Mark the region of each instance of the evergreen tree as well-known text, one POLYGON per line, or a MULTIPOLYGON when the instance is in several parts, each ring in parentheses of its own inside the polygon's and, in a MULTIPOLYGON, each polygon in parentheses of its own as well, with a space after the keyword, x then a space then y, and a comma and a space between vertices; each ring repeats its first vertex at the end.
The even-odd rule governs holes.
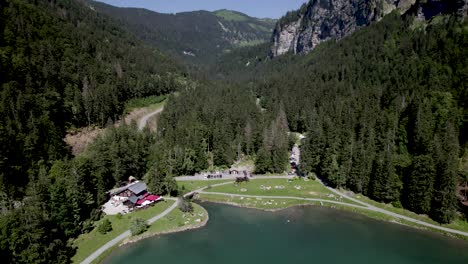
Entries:
POLYGON ((255 162, 255 172, 258 174, 263 174, 268 172, 272 172, 270 170, 272 167, 272 161, 270 152, 267 151, 265 147, 261 147, 257 154, 257 156, 255 162))
POLYGON ((426 155, 422 156, 417 156, 413 158, 413 163, 410 169, 410 173, 407 177, 404 187, 404 196, 405 206, 409 209, 417 213, 422 213, 426 214, 430 211, 433 193, 434 178, 435 174, 434 161, 430 155, 426 155))
POLYGON ((400 178, 396 173, 391 154, 387 151, 379 153, 374 163, 373 167, 371 183, 371 197, 375 200, 388 203, 389 202, 399 201, 402 184, 400 178))
POLYGON ((440 223, 449 223, 455 218, 456 204, 456 196, 455 192, 457 180, 458 155, 459 147, 457 143, 457 137, 453 124, 447 122, 445 128, 438 134, 436 134, 435 146, 436 176, 434 187, 434 191, 430 215, 433 219, 440 223))
POLYGON ((173 194, 177 192, 177 185, 173 177, 161 170, 157 165, 153 165, 145 176, 144 179, 148 187, 148 191, 152 193, 160 195, 173 194))
POLYGON ((306 133, 307 137, 304 143, 301 147, 301 160, 300 167, 301 171, 306 173, 313 172, 318 172, 319 166, 321 162, 322 157, 324 148, 324 143, 323 132, 320 125, 312 129, 306 133))

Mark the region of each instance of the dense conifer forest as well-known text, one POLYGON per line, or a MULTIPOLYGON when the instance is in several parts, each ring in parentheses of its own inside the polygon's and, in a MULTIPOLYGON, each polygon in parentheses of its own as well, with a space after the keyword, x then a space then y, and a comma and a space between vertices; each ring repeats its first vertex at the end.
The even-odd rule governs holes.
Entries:
MULTIPOLYGON (((467 105, 467 77, 468 68, 466 44, 468 39, 467 23, 453 16, 440 16, 429 22, 423 22, 394 13, 381 21, 338 42, 326 42, 309 55, 301 57, 288 55, 272 60, 265 58, 265 46, 244 49, 225 56, 216 67, 219 74, 213 77, 242 87, 233 91, 249 94, 252 106, 254 98, 259 98, 261 106, 267 110, 263 115, 258 107, 242 107, 235 111, 236 116, 247 116, 246 111, 252 111, 250 116, 260 116, 261 122, 256 121, 253 127, 259 137, 254 145, 258 172, 281 172, 285 166, 277 168, 278 160, 286 156, 282 154, 278 158, 270 139, 275 138, 279 145, 288 146, 285 132, 290 131, 306 133, 307 139, 302 147, 301 169, 303 173, 314 173, 335 187, 346 188, 366 195, 378 201, 409 209, 417 213, 428 214, 439 223, 447 223, 454 219, 459 206, 456 189, 457 185, 466 181, 466 165, 467 105), (283 140, 270 135, 282 134, 283 140)), ((237 139, 232 129, 227 129, 223 135, 231 144, 210 145, 211 152, 232 153, 238 141, 242 143, 238 149, 245 155, 250 155, 246 136, 237 139)), ((177 100, 185 100, 178 108, 185 118, 196 119, 203 128, 210 126, 207 131, 216 131, 221 127, 211 119, 200 118, 181 106, 196 105, 192 96, 184 96, 177 100)), ((209 101, 203 100, 205 109, 208 102, 214 102, 225 111, 232 108, 225 103, 226 97, 213 89, 209 101)), ((235 116, 229 116, 239 128, 247 126, 252 117, 243 117, 239 123, 235 116)), ((226 158, 218 165, 232 163, 232 159, 226 158)), ((177 125, 177 130, 196 125, 177 125)), ((169 111, 163 115, 163 119, 168 118, 169 111)), ((201 139, 210 140, 210 135, 201 139)), ((172 144, 179 145, 174 139, 172 144)))
MULTIPOLYGON (((112 19, 93 10, 85 0, 9 0, 1 3, 0 44, 0 229, 0 257, 6 263, 69 263, 75 252, 71 242, 80 234, 92 230, 94 221, 100 218, 100 207, 106 200, 106 191, 121 184, 131 176, 144 179, 150 190, 160 194, 180 194, 173 177, 180 175, 190 175, 213 168, 227 168, 240 159, 254 159, 257 173, 283 173, 289 169, 288 158, 294 139, 289 132, 303 133, 306 137, 301 147, 301 174, 315 174, 330 185, 366 195, 377 201, 393 204, 430 217, 441 224, 465 217, 457 195, 457 187, 468 183, 468 49, 468 21, 447 14, 426 22, 394 12, 382 20, 341 40, 323 43, 307 56, 296 56, 289 54, 273 59, 268 58, 268 44, 235 50, 223 56, 204 73, 188 74, 169 57, 137 40, 112 19), (163 94, 169 97, 155 133, 147 129, 139 131, 136 124, 111 127, 122 115, 125 102, 131 99, 163 94), (63 140, 68 129, 93 125, 109 128, 83 153, 74 157, 63 140)), ((294 19, 294 11, 280 21, 294 19)))
MULTIPOLYGON (((116 181, 139 171, 126 172, 123 167, 146 169, 135 157, 146 152, 140 149, 133 157, 129 147, 131 140, 145 140, 137 131, 124 131, 118 133, 123 142, 119 145, 116 139, 111 139, 114 152, 118 146, 125 155, 119 155, 118 160, 99 145, 100 140, 90 151, 90 159, 72 158, 69 148, 63 140, 68 129, 92 124, 104 126, 117 120, 122 113, 125 102, 130 99, 152 95, 167 94, 181 87, 185 77, 179 66, 155 49, 144 45, 117 27, 114 21, 92 10, 81 1, 69 0, 44 1, 9 0, 1 3, 0 66, 0 183, 0 256, 4 263, 68 263, 74 254, 70 239, 93 226, 91 219, 98 217, 98 210, 107 189, 113 187, 116 181), (107 163, 118 164, 109 171, 103 169, 107 163), (101 151, 109 156, 97 155, 100 159, 93 159, 93 154, 101 151), (64 205, 63 200, 74 201, 64 205), (125 163, 132 159, 132 165, 125 163), (112 174, 116 170, 122 174, 112 174)), ((138 148, 147 144, 134 143, 138 148)))

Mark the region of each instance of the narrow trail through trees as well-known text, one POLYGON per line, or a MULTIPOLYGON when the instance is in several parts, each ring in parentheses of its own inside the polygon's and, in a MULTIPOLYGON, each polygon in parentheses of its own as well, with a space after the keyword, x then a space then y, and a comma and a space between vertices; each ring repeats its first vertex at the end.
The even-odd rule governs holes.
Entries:
POLYGON ((138 125, 139 130, 143 130, 146 126, 150 118, 151 118, 159 114, 163 111, 164 107, 162 107, 144 116, 139 120, 138 125))

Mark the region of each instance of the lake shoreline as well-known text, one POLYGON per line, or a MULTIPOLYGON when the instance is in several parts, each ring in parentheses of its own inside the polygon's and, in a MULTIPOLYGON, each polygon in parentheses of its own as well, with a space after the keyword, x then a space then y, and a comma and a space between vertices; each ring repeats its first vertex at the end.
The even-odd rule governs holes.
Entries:
POLYGON ((429 255, 432 260, 426 263, 464 263, 468 257, 466 250, 468 243, 458 240, 454 240, 432 232, 419 232, 419 230, 375 220, 362 215, 326 207, 297 206, 272 213, 262 210, 253 210, 221 203, 206 202, 198 203, 209 212, 210 223, 201 229, 143 240, 133 245, 119 248, 111 257, 106 259, 103 263, 110 264, 141 263, 161 262, 192 263, 196 264, 209 263, 214 259, 228 258, 229 263, 239 263, 250 257, 255 258, 262 262, 277 264, 288 262, 299 263, 304 254, 309 258, 315 258, 321 262, 325 262, 331 258, 333 263, 349 262, 358 263, 365 257, 371 257, 374 264, 381 257, 380 253, 388 255, 388 260, 382 264, 400 263, 396 259, 406 263, 419 263, 407 261, 416 260, 415 256, 423 260, 429 255), (341 254, 331 255, 338 248, 351 248, 346 256, 341 254), (362 251, 362 244, 371 250, 369 255, 362 251), (279 240, 287 241, 287 247, 277 244, 279 240), (261 245, 260 250, 254 249, 251 245, 261 245), (448 259, 440 250, 450 255, 453 259, 448 259), (427 252, 427 247, 439 249, 427 252), (295 259, 290 259, 293 255, 299 256, 295 259), (463 255, 459 255, 460 250, 464 251, 463 255), (407 249, 414 245, 415 249, 407 249), (317 249, 310 252, 310 248, 317 249), (270 254, 263 254, 269 250, 270 254), (318 239, 309 239, 314 236, 318 239))
POLYGON ((217 204, 228 205, 237 207, 241 208, 252 209, 260 210, 262 211, 275 213, 273 212, 279 212, 288 209, 298 207, 317 206, 315 205, 309 204, 297 205, 293 205, 282 208, 272 209, 261 208, 253 206, 248 206, 233 202, 220 201, 212 200, 201 199, 197 198, 196 200, 203 203, 205 202, 208 203, 213 203, 217 204))
POLYGON ((204 227, 208 223, 209 219, 209 214, 207 210, 202 206, 200 205, 201 208, 206 216, 204 220, 199 223, 194 224, 171 229, 163 231, 149 233, 134 237, 131 237, 124 240, 118 247, 121 247, 136 243, 137 242, 150 238, 157 236, 162 235, 177 233, 197 229, 204 227))
MULTIPOLYGON (((134 237, 127 238, 115 248, 119 248, 131 245, 142 241, 148 239, 163 235, 183 232, 202 228, 206 226, 210 218, 207 210, 203 207, 203 203, 209 203, 232 206, 238 208, 253 209, 266 212, 274 213, 293 208, 309 208, 313 207, 318 208, 329 208, 338 211, 342 211, 359 215, 378 221, 395 224, 418 230, 451 238, 464 240, 464 241, 468 240, 464 237, 442 232, 441 231, 401 222, 394 219, 388 219, 371 214, 368 213, 362 210, 354 210, 350 207, 342 207, 329 204, 320 205, 314 204, 304 204, 290 205, 283 208, 268 209, 252 206, 243 205, 235 202, 220 201, 220 200, 201 198, 195 198, 194 200, 198 202, 197 204, 199 205, 206 215, 205 219, 199 223, 163 231, 150 233, 134 237)), ((109 252, 109 256, 113 253, 109 252)))
POLYGON ((205 199, 201 198, 197 198, 196 200, 203 203, 203 202, 219 204, 234 206, 240 208, 253 209, 268 212, 274 213, 293 208, 301 208, 314 207, 321 208, 323 207, 333 209, 339 211, 344 211, 364 216, 368 218, 380 221, 399 225, 427 232, 445 236, 446 237, 468 241, 468 237, 463 236, 445 232, 440 230, 430 228, 405 222, 404 220, 394 219, 388 219, 382 216, 377 216, 363 210, 355 210, 357 208, 336 206, 324 203, 324 205, 308 204, 304 204, 290 205, 283 208, 271 209, 262 208, 253 206, 248 206, 233 202, 205 199))

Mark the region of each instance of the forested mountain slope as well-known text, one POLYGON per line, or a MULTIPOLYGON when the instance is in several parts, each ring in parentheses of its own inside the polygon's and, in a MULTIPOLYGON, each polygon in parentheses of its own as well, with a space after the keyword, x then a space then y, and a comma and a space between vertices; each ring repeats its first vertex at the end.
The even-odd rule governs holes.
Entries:
MULTIPOLYGON (((460 205, 457 195, 457 184, 462 185, 468 177, 466 170, 468 100, 467 96, 468 70, 468 23, 454 12, 445 15, 438 15, 427 21, 411 14, 401 16, 397 11, 387 16, 381 21, 354 33, 338 42, 328 42, 320 45, 307 56, 283 56, 270 60, 266 59, 265 47, 260 46, 227 55, 218 67, 220 76, 245 88, 242 93, 248 92, 260 98, 259 105, 267 110, 261 116, 262 122, 254 144, 257 166, 261 165, 262 171, 282 171, 277 166, 278 157, 273 142, 283 142, 279 137, 275 141, 271 135, 280 135, 283 128, 299 132, 305 132, 308 138, 302 148, 301 170, 306 173, 315 173, 333 186, 346 188, 369 196, 376 200, 404 207, 418 213, 429 214, 433 219, 445 224, 453 220, 460 205), (280 125, 269 127, 270 122, 278 124, 286 118, 286 126, 280 125)), ((218 147, 225 149, 236 149, 237 142, 241 142, 242 153, 246 154, 246 134, 226 135, 229 143, 223 146, 212 145, 212 152, 219 152, 218 147)), ((182 119, 187 118, 192 120, 194 126, 211 124, 181 110, 182 119)), ((247 111, 252 108, 242 107, 237 111, 247 111)), ((241 124, 247 124, 248 119, 244 118, 241 124)), ((259 107, 252 114, 258 115, 259 107)), ((184 130, 182 125, 176 129, 184 130)))
POLYGON ((106 17, 97 13, 78 1, 69 0, 51 1, 19 1, 13 0, 6 2, 2 8, 3 31, 1 45, 1 75, 0 138, 6 142, 0 153, 2 161, 8 158, 7 162, 1 162, 1 181, 8 194, 9 183, 19 188, 26 185, 28 172, 39 161, 60 158, 67 153, 63 140, 66 127, 94 124, 104 125, 108 122, 116 120, 122 112, 125 101, 131 98, 166 93, 175 90, 178 67, 168 58, 155 49, 146 47, 131 38, 106 17))
MULTIPOLYGON (((8 0, 1 3, 0 66, 0 232, 0 255, 3 263, 68 263, 73 253, 69 240, 92 225, 87 220, 92 215, 96 218, 98 205, 106 187, 114 185, 114 180, 93 178, 92 172, 97 170, 86 159, 78 169, 68 160, 70 153, 63 139, 68 128, 95 124, 102 126, 114 121, 121 115, 124 104, 128 99, 142 96, 164 94, 174 91, 179 85, 182 73, 174 62, 154 48, 149 48, 131 37, 109 18, 94 11, 82 1, 74 0, 35 1, 23 0, 8 0)), ((127 153, 132 153, 127 145, 127 153)))
POLYGON ((343 187, 366 194, 376 200, 403 206, 418 213, 430 214, 435 220, 445 223, 452 220, 458 205, 456 197, 456 184, 467 178, 460 170, 460 159, 466 151, 468 109, 467 104, 468 62, 467 57, 468 31, 467 22, 452 16, 438 16, 428 23, 409 17, 392 14, 379 23, 362 30, 337 43, 328 43, 321 46, 295 66, 290 65, 285 71, 260 86, 260 92, 266 99, 267 108, 276 109, 280 101, 285 107, 290 127, 294 131, 307 132, 308 139, 302 148, 303 152, 302 168, 304 172, 315 172, 334 186, 343 187))
POLYGON ((254 18, 238 12, 227 10, 221 10, 213 12, 203 11, 186 12, 174 14, 163 14, 144 9, 132 8, 120 8, 94 1, 89 2, 97 11, 120 20, 123 27, 145 42, 184 61, 206 64, 211 63, 219 56, 237 47, 252 45, 269 41, 276 20, 254 18))

